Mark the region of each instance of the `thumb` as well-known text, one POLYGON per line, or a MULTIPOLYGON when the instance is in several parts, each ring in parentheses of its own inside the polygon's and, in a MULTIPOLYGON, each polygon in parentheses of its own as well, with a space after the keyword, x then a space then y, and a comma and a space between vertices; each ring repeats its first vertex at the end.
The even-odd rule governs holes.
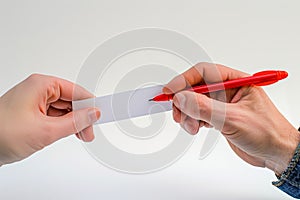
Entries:
POLYGON ((63 116, 54 118, 51 120, 53 133, 51 139, 52 137, 53 142, 60 139, 79 132, 94 124, 100 117, 100 112, 98 109, 94 108, 86 108, 88 109, 84 109, 73 111, 63 116))
POLYGON ((173 99, 174 104, 180 111, 184 113, 190 117, 197 120, 201 120, 206 122, 212 125, 219 130, 223 128, 225 120, 226 114, 226 108, 227 104, 223 102, 210 98, 205 95, 189 91, 181 91, 183 92, 176 93, 173 99))

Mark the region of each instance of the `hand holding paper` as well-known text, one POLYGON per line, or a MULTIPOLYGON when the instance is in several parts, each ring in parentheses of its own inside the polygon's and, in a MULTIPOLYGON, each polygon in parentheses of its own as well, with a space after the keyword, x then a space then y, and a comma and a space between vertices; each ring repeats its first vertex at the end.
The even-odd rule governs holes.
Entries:
POLYGON ((33 75, 28 78, 13 88, 0 98, 0 166, 9 163, 21 160, 27 157, 35 152, 56 141, 72 134, 80 132, 80 137, 85 141, 91 141, 93 138, 93 130, 91 126, 99 118, 100 114, 99 110, 92 108, 88 108, 72 112, 71 99, 78 99, 92 98, 94 96, 82 88, 68 81, 53 77, 41 75, 33 75), (76 93, 73 94, 74 87, 76 87, 76 93))

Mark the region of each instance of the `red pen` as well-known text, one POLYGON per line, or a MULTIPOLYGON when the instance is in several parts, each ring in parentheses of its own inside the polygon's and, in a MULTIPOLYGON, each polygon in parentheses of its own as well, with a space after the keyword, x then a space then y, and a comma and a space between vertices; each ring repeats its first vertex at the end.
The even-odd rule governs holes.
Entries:
MULTIPOLYGON (((227 89, 236 88, 244 86, 252 85, 261 86, 269 85, 275 83, 280 80, 285 79, 288 75, 289 74, 285 71, 271 70, 267 71, 264 71, 256 73, 254 75, 247 77, 235 79, 217 83, 207 85, 203 85, 192 87, 185 90, 192 91, 198 93, 203 93, 203 94, 227 89)), ((161 94, 149 100, 150 101, 168 101, 173 99, 174 94, 161 94)))

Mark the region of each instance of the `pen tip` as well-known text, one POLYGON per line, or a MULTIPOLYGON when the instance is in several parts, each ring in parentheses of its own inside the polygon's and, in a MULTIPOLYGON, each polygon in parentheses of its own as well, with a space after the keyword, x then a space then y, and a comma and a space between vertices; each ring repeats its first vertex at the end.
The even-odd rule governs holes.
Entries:
POLYGON ((149 99, 148 101, 155 101, 153 99, 149 99))

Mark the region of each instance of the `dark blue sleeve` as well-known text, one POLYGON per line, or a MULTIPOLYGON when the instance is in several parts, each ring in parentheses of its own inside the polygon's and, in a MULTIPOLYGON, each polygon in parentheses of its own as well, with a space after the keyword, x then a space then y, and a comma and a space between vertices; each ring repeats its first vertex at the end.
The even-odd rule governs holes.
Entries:
POLYGON ((291 161, 287 169, 278 177, 278 181, 272 183, 281 190, 293 197, 299 199, 300 199, 300 162, 299 164, 300 156, 300 144, 299 144, 291 161))

